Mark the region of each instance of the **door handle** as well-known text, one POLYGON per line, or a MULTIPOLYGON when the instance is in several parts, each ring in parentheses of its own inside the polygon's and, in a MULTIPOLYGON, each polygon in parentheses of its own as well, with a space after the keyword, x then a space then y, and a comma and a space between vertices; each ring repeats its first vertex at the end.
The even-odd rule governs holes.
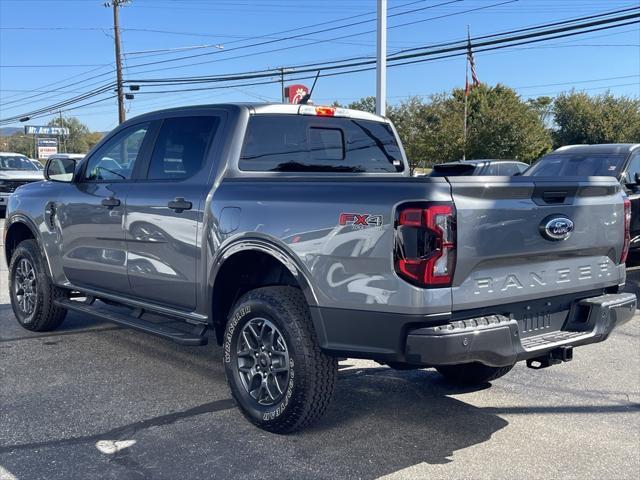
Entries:
POLYGON ((114 197, 109 197, 108 198, 104 198, 101 202, 102 206, 104 206, 108 208, 113 208, 119 206, 121 204, 120 200, 114 197))
POLYGON ((187 201, 182 197, 178 197, 171 201, 168 202, 168 208, 173 210, 177 213, 181 213, 185 210, 190 210, 192 207, 192 202, 187 201))

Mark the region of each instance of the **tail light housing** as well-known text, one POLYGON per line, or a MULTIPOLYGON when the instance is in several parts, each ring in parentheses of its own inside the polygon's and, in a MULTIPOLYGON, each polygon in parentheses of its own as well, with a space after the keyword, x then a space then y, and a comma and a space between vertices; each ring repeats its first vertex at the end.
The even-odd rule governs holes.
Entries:
POLYGON ((425 288, 451 286, 455 267, 456 255, 456 231, 455 210, 452 203, 429 203, 427 204, 407 204, 398 208, 396 216, 395 229, 394 263, 396 272, 400 277, 414 285, 425 288))
POLYGON ((625 263, 627 259, 629 251, 630 243, 630 234, 631 212, 631 202, 629 198, 625 196, 624 201, 624 239, 623 248, 621 254, 620 263, 625 263))

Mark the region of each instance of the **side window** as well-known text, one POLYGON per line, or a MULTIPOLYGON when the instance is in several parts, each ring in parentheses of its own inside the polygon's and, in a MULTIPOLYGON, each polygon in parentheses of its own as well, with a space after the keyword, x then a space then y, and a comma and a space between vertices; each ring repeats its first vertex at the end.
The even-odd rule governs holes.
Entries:
POLYGON ((504 162, 500 162, 498 167, 499 175, 506 176, 513 176, 518 170, 515 164, 504 162))
POLYGON ((627 168, 627 182, 631 183, 635 183, 635 174, 640 172, 640 153, 636 153, 631 159, 627 168))
POLYGON ((494 176, 501 175, 499 168, 499 162, 496 162, 489 164, 481 174, 484 176, 494 176))
POLYGON ((85 172, 84 179, 94 181, 121 181, 131 179, 134 165, 138 158, 143 141, 149 128, 149 124, 142 124, 129 127, 118 134, 104 145, 89 158, 85 172))
POLYGON ((212 116, 194 116, 171 118, 164 120, 156 141, 150 163, 147 178, 152 180, 171 179, 183 179, 191 177, 202 169, 209 144, 220 124, 220 118, 212 116))

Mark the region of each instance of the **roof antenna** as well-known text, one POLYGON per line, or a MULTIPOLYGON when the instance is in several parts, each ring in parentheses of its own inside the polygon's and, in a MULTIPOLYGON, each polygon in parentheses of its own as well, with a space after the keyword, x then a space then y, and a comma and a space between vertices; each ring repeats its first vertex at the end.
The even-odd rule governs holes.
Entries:
POLYGON ((299 103, 299 104, 304 105, 308 104, 310 100, 315 87, 315 86, 320 74, 320 70, 318 70, 310 91, 302 97, 302 98, 299 103))

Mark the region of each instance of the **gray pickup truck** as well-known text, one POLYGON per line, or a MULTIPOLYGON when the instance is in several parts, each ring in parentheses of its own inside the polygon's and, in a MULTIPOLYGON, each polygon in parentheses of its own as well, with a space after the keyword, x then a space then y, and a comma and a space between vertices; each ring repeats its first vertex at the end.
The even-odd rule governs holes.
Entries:
POLYGON ((331 107, 266 104, 227 104, 164 110, 130 119, 105 137, 83 160, 55 159, 46 163, 46 181, 21 187, 10 197, 4 234, 12 304, 17 320, 26 329, 43 332, 60 326, 68 310, 91 315, 188 345, 204 345, 211 329, 220 346, 230 390, 244 416, 264 430, 283 433, 302 428, 323 414, 330 402, 337 376, 338 357, 368 358, 398 369, 434 367, 453 382, 484 383, 504 375, 520 360, 537 369, 572 359, 573 347, 605 340, 614 328, 634 316, 636 296, 622 292, 629 237, 629 204, 614 178, 474 177, 411 178, 404 152, 389 120, 362 112, 331 107), (159 315, 174 322, 157 322, 159 315))

